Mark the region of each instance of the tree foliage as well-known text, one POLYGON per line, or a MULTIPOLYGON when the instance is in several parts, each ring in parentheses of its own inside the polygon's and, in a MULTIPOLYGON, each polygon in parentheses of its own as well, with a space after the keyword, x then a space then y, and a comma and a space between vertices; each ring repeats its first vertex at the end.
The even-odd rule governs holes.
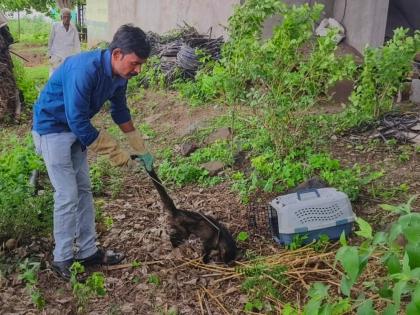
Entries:
POLYGON ((50 8, 56 5, 55 0, 0 0, 0 10, 5 11, 10 11, 14 12, 19 11, 24 11, 35 10, 41 12, 48 12, 49 8, 50 8))

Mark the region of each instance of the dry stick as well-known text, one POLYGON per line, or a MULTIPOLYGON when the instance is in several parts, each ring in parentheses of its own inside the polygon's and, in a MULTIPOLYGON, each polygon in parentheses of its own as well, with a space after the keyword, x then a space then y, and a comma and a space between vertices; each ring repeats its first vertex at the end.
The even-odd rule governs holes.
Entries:
POLYGON ((329 262, 325 261, 324 261, 331 269, 343 276, 345 274, 338 269, 331 265, 329 262))
POLYGON ((212 274, 207 274, 201 275, 199 276, 204 278, 207 277, 215 277, 223 275, 223 273, 210 273, 212 274))
POLYGON ((208 315, 212 315, 212 313, 208 304, 208 302, 206 298, 204 297, 206 296, 203 296, 205 307, 206 305, 206 309, 208 313, 208 315))
POLYGON ((271 302, 278 304, 276 305, 276 309, 281 315, 281 307, 284 307, 284 303, 283 303, 279 300, 275 299, 270 296, 265 297, 270 301, 273 301, 271 302))
POLYGON ((198 299, 198 303, 199 303, 201 314, 204 315, 204 307, 203 309, 201 294, 199 290, 196 290, 197 295, 198 299))
POLYGON ((233 274, 228 276, 214 281, 213 283, 216 284, 232 278, 236 278, 240 276, 240 274, 235 274, 237 273, 233 274))
MULTIPOLYGON (((225 271, 230 272, 234 271, 234 268, 231 268, 221 267, 217 265, 209 265, 198 262, 196 261, 202 259, 197 259, 192 262, 197 266, 201 267, 205 267, 210 268, 217 270, 225 271)), ((190 261, 192 260, 187 260, 190 261)))
POLYGON ((228 291, 226 291, 216 296, 217 298, 222 297, 226 295, 231 294, 239 290, 239 288, 238 287, 234 287, 232 290, 228 291))
MULTIPOLYGON (((106 271, 117 270, 123 269, 127 268, 132 267, 132 263, 128 263, 126 264, 122 264, 110 266, 103 266, 103 267, 106 271)), ((156 261, 142 262, 139 264, 143 265, 149 265, 163 263, 165 262, 162 260, 158 260, 160 261, 156 261)))
POLYGON ((307 269, 309 270, 298 270, 288 271, 284 273, 287 274, 293 274, 310 273, 331 273, 331 269, 319 269, 313 270, 307 269))
POLYGON ((217 303, 221 308, 224 312, 224 313, 228 315, 230 314, 219 300, 208 290, 204 287, 202 285, 202 289, 217 303))
POLYGON ((222 268, 211 265, 206 265, 194 263, 190 263, 193 265, 202 269, 203 269, 215 272, 223 272, 226 274, 233 274, 235 273, 233 268, 230 269, 226 268, 222 268))
POLYGON ((22 59, 27 62, 31 62, 30 61, 21 55, 15 52, 16 51, 9 50, 9 52, 22 59))
POLYGON ((167 270, 170 271, 180 268, 184 266, 186 266, 190 264, 192 264, 200 260, 202 258, 198 258, 194 260, 188 260, 188 261, 174 267, 170 269, 167 270))

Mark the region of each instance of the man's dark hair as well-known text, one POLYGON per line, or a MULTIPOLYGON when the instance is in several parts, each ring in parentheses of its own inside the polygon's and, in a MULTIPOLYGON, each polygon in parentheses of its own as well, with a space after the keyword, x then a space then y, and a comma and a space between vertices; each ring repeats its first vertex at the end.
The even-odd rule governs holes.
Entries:
POLYGON ((109 46, 111 53, 114 49, 119 48, 125 54, 135 53, 139 57, 144 59, 148 58, 151 50, 150 44, 144 32, 140 28, 135 26, 131 24, 125 24, 120 27, 114 35, 113 39, 109 46))

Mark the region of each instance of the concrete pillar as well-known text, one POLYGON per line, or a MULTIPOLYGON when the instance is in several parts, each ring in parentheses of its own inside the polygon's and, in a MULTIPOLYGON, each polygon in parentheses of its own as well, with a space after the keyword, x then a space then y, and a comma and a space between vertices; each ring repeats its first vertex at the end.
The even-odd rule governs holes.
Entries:
POLYGON ((346 30, 346 42, 355 48, 361 53, 367 44, 372 47, 377 47, 382 45, 384 41, 387 19, 389 0, 336 0, 334 7, 334 17, 343 24, 346 30))

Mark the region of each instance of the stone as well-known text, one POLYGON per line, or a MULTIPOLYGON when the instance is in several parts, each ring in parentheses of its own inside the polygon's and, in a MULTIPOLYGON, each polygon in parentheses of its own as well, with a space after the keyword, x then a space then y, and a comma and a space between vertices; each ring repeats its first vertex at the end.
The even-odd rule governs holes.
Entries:
POLYGON ((214 176, 221 172, 225 166, 225 165, 223 162, 219 161, 212 161, 200 165, 200 166, 208 171, 210 176, 214 176))
POLYGON ((420 79, 413 79, 412 82, 411 88, 410 101, 416 104, 420 104, 420 79))
POLYGON ((326 36, 328 33, 330 29, 338 29, 338 33, 335 36, 335 40, 337 44, 341 42, 345 37, 345 30, 343 26, 336 20, 332 18, 325 18, 320 22, 319 26, 315 29, 315 34, 319 36, 326 36))
POLYGON ((12 250, 16 248, 17 246, 17 240, 15 239, 10 239, 6 241, 5 245, 8 250, 12 250))
POLYGON ((180 147, 180 153, 181 155, 186 157, 188 156, 198 149, 198 146, 194 143, 190 143, 186 142, 188 143, 183 143, 180 147))
POLYGON ((354 87, 354 82, 351 80, 342 80, 337 82, 328 90, 327 94, 331 96, 334 103, 339 104, 347 104, 350 96, 353 91, 354 87))
POLYGON ((221 128, 209 135, 205 141, 206 144, 211 144, 217 141, 230 140, 232 137, 232 133, 231 128, 227 127, 229 128, 221 128))

